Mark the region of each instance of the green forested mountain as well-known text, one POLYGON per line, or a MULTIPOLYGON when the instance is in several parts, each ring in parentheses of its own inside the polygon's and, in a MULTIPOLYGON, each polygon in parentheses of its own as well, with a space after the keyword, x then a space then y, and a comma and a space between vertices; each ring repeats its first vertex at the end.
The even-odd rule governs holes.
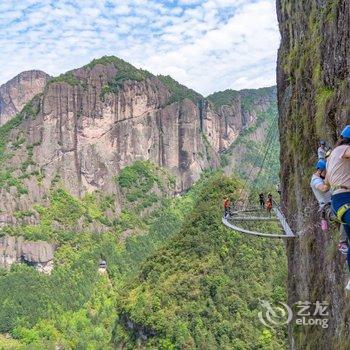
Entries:
MULTIPOLYGON (((265 132, 276 124, 275 88, 221 92, 205 98, 167 76, 155 76, 113 56, 106 56, 50 80, 35 97, 28 101, 23 110, 0 126, 0 349, 132 349, 139 348, 162 349, 284 349, 285 328, 268 329, 258 321, 259 299, 275 302, 285 300, 286 269, 282 242, 252 239, 227 229, 221 223, 223 198, 228 194, 234 203, 251 185, 244 182, 251 168, 256 169, 264 157, 264 146, 270 134, 265 132), (224 176, 219 163, 220 154, 225 172, 236 175, 224 176)), ((275 178, 277 171, 277 142, 271 156, 275 163, 261 173, 261 187, 275 178)), ((269 231, 272 226, 262 225, 259 229, 269 231)))
POLYGON ((124 194, 124 209, 117 220, 109 221, 104 214, 113 204, 109 197, 89 195, 80 200, 70 195, 62 189, 57 189, 52 192, 49 205, 34 208, 40 216, 40 223, 34 226, 26 225, 2 231, 30 239, 54 240, 59 246, 55 254, 55 269, 49 277, 24 264, 14 265, 9 272, 2 269, 0 280, 0 333, 9 332, 23 344, 34 344, 43 349, 57 343, 68 349, 80 348, 105 349, 110 347, 111 332, 117 315, 116 308, 117 296, 125 281, 130 279, 137 272, 142 261, 153 252, 164 240, 178 229, 183 217, 191 204, 191 195, 181 198, 169 199, 161 190, 165 191, 173 182, 166 172, 147 162, 137 162, 133 165, 125 168, 116 179, 124 194), (100 221, 108 225, 109 230, 101 234, 89 231, 88 224, 100 221), (98 265, 101 258, 108 262, 108 274, 100 276, 98 272, 98 265), (86 224, 79 233, 74 226, 77 219, 84 220, 86 224), (138 185, 128 182, 133 176, 137 177, 138 185), (148 214, 139 215, 146 209, 150 210, 148 214), (127 230, 129 237, 121 237, 127 230))
POLYGON ((271 332, 263 327, 257 320, 260 299, 270 300, 275 302, 284 300, 285 292, 283 287, 286 275, 283 247, 282 243, 266 240, 255 240, 241 234, 230 231, 221 224, 221 211, 220 204, 224 195, 236 196, 241 183, 234 180, 217 174, 204 181, 202 188, 195 199, 193 208, 187 216, 180 230, 161 248, 143 264, 138 275, 126 288, 120 301, 118 320, 114 334, 114 343, 124 348, 134 349, 140 341, 140 333, 146 334, 145 346, 152 348, 175 349, 284 349, 284 331, 271 332))
MULTIPOLYGON (((53 196, 48 210, 58 219, 65 222, 67 231, 56 233, 48 229, 50 221, 44 209, 40 208, 42 219, 39 232, 56 236, 60 245, 55 256, 55 269, 50 276, 42 275, 27 265, 14 265, 10 272, 2 271, 0 279, 0 324, 2 333, 10 333, 19 343, 0 339, 2 347, 23 348, 48 349, 57 344, 66 349, 84 349, 135 348, 139 346, 167 349, 257 349, 284 348, 284 329, 273 331, 264 328, 257 319, 260 298, 272 301, 285 300, 284 282, 286 274, 282 243, 266 240, 253 240, 225 228, 221 223, 221 204, 224 194, 235 196, 241 185, 237 180, 225 177, 219 173, 207 175, 184 196, 175 198, 157 197, 162 205, 154 207, 150 213, 140 218, 138 204, 125 197, 125 204, 128 208, 117 222, 112 222, 110 231, 99 235, 87 232, 72 232, 68 229, 70 218, 90 214, 90 220, 99 220, 103 207, 98 208, 95 200, 88 206, 85 200, 78 200, 59 189, 53 196), (107 274, 98 275, 97 268, 100 257, 108 262, 107 274), (126 228, 138 231, 138 235, 120 239, 126 228)), ((125 169, 116 180, 121 183, 129 194, 128 182, 124 180, 125 173, 137 173, 139 178, 144 178, 139 187, 146 199, 150 192, 150 182, 164 183, 156 169, 148 163, 138 163, 125 169)), ((28 227, 23 227, 23 232, 33 233, 28 227)))

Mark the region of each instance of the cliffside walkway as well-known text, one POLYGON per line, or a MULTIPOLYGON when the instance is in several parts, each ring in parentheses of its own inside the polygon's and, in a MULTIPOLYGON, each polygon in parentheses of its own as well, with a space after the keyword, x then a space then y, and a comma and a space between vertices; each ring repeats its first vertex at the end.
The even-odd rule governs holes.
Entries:
MULTIPOLYGON (((241 205, 241 209, 230 213, 229 217, 223 217, 222 222, 225 226, 235 231, 254 236, 278 239, 284 239, 295 238, 297 235, 293 233, 285 217, 281 211, 279 203, 273 200, 271 213, 263 208, 249 204, 249 202, 254 188, 257 193, 261 193, 266 184, 261 178, 264 169, 270 167, 273 155, 272 154, 273 146, 278 137, 278 117, 271 124, 267 132, 266 141, 257 152, 262 154, 262 158, 257 157, 249 172, 247 175, 242 188, 245 189, 250 182, 251 185, 240 198, 241 205), (260 232, 254 230, 254 225, 259 230, 259 222, 261 227, 261 222, 275 221, 280 225, 276 225, 276 231, 281 230, 278 233, 260 232)), ((271 183, 268 192, 272 200, 271 187, 271 183)))
POLYGON ((296 236, 291 229, 286 220, 286 219, 278 207, 274 207, 273 210, 275 215, 267 216, 261 216, 266 214, 266 210, 253 209, 236 211, 230 214, 228 218, 223 217, 222 222, 225 226, 238 232, 250 235, 255 236, 270 238, 282 239, 295 238, 296 236), (273 233, 265 233, 254 231, 244 228, 242 228, 239 222, 253 222, 256 221, 256 222, 263 221, 275 221, 279 223, 285 234, 273 233))

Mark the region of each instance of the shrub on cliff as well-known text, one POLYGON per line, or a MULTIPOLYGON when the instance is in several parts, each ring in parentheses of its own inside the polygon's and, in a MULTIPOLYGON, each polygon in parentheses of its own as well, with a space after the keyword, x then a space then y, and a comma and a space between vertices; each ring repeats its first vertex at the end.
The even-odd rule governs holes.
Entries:
POLYGON ((183 85, 182 85, 168 75, 166 76, 162 75, 158 75, 157 77, 169 90, 171 94, 169 99, 168 102, 170 104, 176 102, 180 102, 186 98, 190 99, 191 100, 196 103, 202 96, 193 90, 188 88, 183 85))

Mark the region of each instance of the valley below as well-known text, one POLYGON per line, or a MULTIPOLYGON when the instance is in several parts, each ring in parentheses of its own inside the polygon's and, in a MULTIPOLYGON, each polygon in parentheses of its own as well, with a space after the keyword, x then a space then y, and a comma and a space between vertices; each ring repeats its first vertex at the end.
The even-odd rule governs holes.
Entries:
POLYGON ((225 196, 240 196, 245 178, 262 171, 260 187, 276 178, 278 170, 278 140, 275 134, 271 157, 276 164, 270 169, 261 169, 266 143, 277 120, 276 88, 236 91, 228 90, 205 97, 181 85, 168 76, 156 76, 132 66, 119 58, 109 56, 98 59, 83 67, 52 78, 41 72, 24 72, 0 88, 2 101, 0 135, 0 281, 0 348, 76 349, 193 348, 251 349, 252 343, 257 348, 284 348, 287 329, 268 330, 256 318, 260 297, 275 302, 285 300, 286 263, 282 244, 265 240, 255 241, 227 229, 221 224, 222 202, 225 196), (29 93, 19 95, 18 88, 29 93))

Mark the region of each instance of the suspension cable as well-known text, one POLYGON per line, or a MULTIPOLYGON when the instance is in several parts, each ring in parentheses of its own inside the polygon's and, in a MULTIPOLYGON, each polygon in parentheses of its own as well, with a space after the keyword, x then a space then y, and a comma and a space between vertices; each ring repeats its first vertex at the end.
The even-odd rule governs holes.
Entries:
MULTIPOLYGON (((267 158, 278 134, 278 127, 277 129, 278 118, 276 118, 272 123, 267 134, 265 142, 258 150, 259 151, 260 151, 264 148, 263 158, 258 169, 259 169, 257 174, 253 177, 252 176, 253 170, 257 168, 258 158, 256 160, 253 164, 247 177, 244 183, 244 187, 242 188, 246 188, 248 181, 255 183, 258 179, 261 174, 267 158)), ((247 191, 244 201, 244 207, 246 207, 248 203, 249 197, 251 191, 247 191)))

